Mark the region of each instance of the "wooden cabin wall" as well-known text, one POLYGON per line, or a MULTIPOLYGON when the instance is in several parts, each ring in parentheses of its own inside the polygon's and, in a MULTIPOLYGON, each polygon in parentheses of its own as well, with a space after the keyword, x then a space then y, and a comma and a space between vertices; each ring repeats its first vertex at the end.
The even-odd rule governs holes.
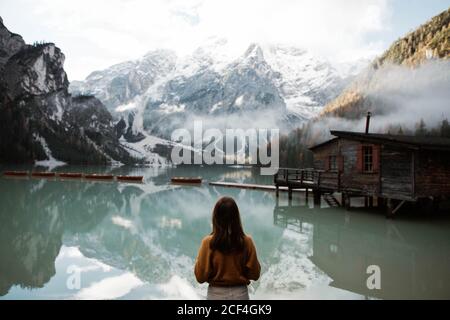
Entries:
POLYGON ((339 176, 338 178, 339 173, 335 171, 328 171, 329 161, 329 156, 334 155, 338 156, 338 140, 330 143, 322 147, 315 150, 314 153, 314 168, 318 170, 325 170, 321 174, 321 187, 326 188, 337 190, 338 188, 339 176))
POLYGON ((359 141, 340 139, 340 148, 344 163, 343 167, 343 171, 341 175, 341 189, 345 191, 354 192, 361 192, 366 195, 377 195, 379 191, 379 173, 366 173, 360 172, 357 166, 358 156, 358 149, 361 144, 359 141))
POLYGON ((327 170, 328 158, 331 155, 336 155, 338 151, 338 143, 337 141, 333 141, 315 150, 314 151, 314 169, 319 170, 327 170))
POLYGON ((388 198, 401 199, 410 199, 414 197, 413 192, 412 151, 407 149, 383 146, 381 154, 381 195, 388 198))
POLYGON ((416 169, 416 194, 418 197, 439 196, 445 196, 450 197, 450 152, 438 151, 427 151, 423 151, 417 152, 416 169))
POLYGON ((322 186, 330 188, 334 187, 337 188, 338 182, 338 172, 327 171, 328 167, 328 158, 332 155, 341 156, 343 164, 341 166, 340 182, 341 190, 349 192, 360 193, 368 195, 377 195, 379 191, 379 173, 366 173, 360 172, 357 166, 358 154, 358 147, 362 144, 358 141, 355 141, 343 139, 339 139, 314 150, 314 168, 320 170, 327 170, 322 175, 322 186))
POLYGON ((380 196, 386 198, 409 200, 414 200, 421 197, 438 196, 450 197, 450 151, 416 151, 402 147, 385 145, 379 146, 368 143, 341 138, 314 149, 314 169, 325 171, 321 174, 321 187, 333 190, 365 195, 380 196), (379 156, 380 168, 373 173, 363 173, 358 164, 358 155, 361 145, 371 145, 380 149, 379 156), (338 165, 339 171, 329 171, 329 159, 332 155, 337 156, 342 163, 338 165))

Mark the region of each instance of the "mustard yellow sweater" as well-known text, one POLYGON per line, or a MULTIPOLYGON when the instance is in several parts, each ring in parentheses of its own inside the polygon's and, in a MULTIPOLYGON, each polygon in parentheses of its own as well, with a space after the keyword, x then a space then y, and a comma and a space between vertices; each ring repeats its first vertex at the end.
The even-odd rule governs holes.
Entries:
POLYGON ((210 248, 211 235, 205 237, 202 241, 195 266, 195 275, 199 283, 207 282, 213 286, 229 286, 246 285, 250 284, 250 280, 258 280, 261 268, 257 258, 256 248, 250 236, 245 236, 245 244, 246 250, 237 254, 224 254, 217 250, 213 251, 210 248))

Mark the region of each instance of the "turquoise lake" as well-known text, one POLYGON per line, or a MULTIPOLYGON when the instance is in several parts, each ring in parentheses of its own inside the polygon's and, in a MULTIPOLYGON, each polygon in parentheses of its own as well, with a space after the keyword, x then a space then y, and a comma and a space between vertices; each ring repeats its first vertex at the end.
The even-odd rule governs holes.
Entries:
POLYGON ((214 204, 221 195, 234 196, 240 209, 245 231, 253 237, 262 267, 261 278, 250 286, 251 299, 450 299, 450 214, 404 214, 388 221, 380 211, 357 208, 347 211, 341 208, 329 207, 324 200, 320 207, 313 204, 312 197, 307 202, 303 193, 295 193, 291 203, 284 192, 277 201, 276 193, 209 186, 208 181, 220 181, 271 184, 273 177, 259 176, 259 169, 223 167, 139 168, 135 167, 81 167, 65 166, 54 171, 145 175, 143 184, 73 180, 0 177, 0 299, 204 299, 207 286, 196 283, 193 268, 201 239, 211 231, 211 212, 214 204), (201 186, 180 186, 169 183, 172 176, 202 176, 205 181, 201 186), (368 289, 368 266, 378 266, 380 271, 380 289, 368 289))

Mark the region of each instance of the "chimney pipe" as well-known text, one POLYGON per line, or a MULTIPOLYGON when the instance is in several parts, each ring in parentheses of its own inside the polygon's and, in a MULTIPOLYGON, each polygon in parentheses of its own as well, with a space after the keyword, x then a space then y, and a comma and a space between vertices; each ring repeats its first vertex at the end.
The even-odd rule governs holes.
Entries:
POLYGON ((366 121, 366 125, 365 134, 368 134, 369 132, 370 120, 371 116, 371 112, 368 112, 367 115, 366 121))

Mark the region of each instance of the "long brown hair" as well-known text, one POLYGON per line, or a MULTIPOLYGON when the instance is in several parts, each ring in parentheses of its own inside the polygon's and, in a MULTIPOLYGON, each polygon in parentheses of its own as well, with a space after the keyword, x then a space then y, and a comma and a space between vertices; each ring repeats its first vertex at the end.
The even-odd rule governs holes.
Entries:
POLYGON ((227 197, 221 197, 214 206, 212 217, 213 230, 211 234, 212 238, 210 244, 211 250, 217 250, 223 253, 240 252, 244 249, 245 234, 243 230, 238 207, 233 198, 227 197))

